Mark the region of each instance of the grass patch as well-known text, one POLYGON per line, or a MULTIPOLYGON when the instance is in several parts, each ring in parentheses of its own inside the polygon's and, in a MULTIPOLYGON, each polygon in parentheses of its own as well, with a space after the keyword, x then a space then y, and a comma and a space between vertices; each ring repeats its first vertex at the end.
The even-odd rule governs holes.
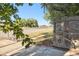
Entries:
POLYGON ((37 31, 30 34, 28 34, 31 38, 36 37, 42 35, 44 35, 44 33, 48 33, 49 35, 53 34, 53 30, 50 28, 46 28, 44 29, 40 29, 40 31, 37 31))

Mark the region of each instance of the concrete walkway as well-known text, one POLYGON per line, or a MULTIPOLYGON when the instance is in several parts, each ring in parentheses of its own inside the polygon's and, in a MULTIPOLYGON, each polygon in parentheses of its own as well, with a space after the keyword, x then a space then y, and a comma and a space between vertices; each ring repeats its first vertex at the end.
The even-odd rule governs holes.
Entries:
POLYGON ((48 47, 41 45, 43 46, 37 46, 37 45, 30 47, 26 49, 22 47, 21 42, 14 42, 10 40, 1 40, 0 43, 1 41, 0 45, 1 43, 0 48, 1 46, 0 51, 0 55, 5 56, 6 55, 7 56, 11 55, 18 56, 60 56, 64 55, 65 51, 59 50, 52 47, 48 47))
MULTIPOLYGON (((0 55, 4 56, 5 55, 8 53, 20 48, 22 48, 21 42, 16 42, 18 43, 13 44, 0 48, 0 55)), ((8 42, 7 41, 7 43, 8 43, 8 42)))
POLYGON ((10 40, 2 39, 4 40, 0 40, 0 48, 10 45, 14 43, 17 43, 15 42, 10 40))
POLYGON ((32 46, 32 47, 25 49, 20 50, 19 52, 13 55, 14 56, 63 56, 64 55, 66 51, 59 50, 55 48, 51 47, 41 46, 32 46))

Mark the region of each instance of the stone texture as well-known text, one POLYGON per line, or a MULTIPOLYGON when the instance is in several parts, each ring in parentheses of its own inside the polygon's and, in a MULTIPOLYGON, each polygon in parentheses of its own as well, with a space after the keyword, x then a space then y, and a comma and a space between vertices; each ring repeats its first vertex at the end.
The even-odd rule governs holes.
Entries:
POLYGON ((65 18, 65 19, 58 21, 56 21, 56 30, 55 37, 53 41, 53 46, 65 48, 70 48, 79 47, 79 16, 75 16, 73 17, 65 18))

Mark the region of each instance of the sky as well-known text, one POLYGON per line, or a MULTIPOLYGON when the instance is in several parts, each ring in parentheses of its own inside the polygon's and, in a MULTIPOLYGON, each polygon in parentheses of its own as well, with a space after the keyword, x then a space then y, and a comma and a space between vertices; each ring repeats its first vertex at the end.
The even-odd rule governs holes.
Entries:
POLYGON ((44 14, 44 9, 40 7, 42 6, 39 4, 34 4, 31 6, 30 6, 27 4, 22 5, 24 6, 18 7, 19 11, 18 14, 21 18, 25 19, 29 18, 33 18, 37 20, 39 25, 48 25, 48 22, 43 18, 44 14))

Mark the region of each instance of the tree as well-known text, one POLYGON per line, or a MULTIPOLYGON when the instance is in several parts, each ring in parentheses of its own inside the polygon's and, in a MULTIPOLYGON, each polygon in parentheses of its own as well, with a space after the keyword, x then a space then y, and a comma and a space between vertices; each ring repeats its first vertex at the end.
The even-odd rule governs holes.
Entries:
MULTIPOLYGON (((79 15, 79 4, 73 3, 69 3, 63 4, 65 3, 56 4, 58 3, 55 3, 51 4, 43 4, 43 6, 47 8, 47 11, 53 16, 55 15, 52 15, 54 11, 58 14, 59 13, 63 15, 58 15, 61 16, 74 16, 79 15)), ((57 17, 58 17, 58 16, 57 16, 57 17)))
POLYGON ((56 29, 56 25, 55 21, 57 20, 61 20, 61 18, 73 16, 78 16, 79 14, 79 4, 73 3, 68 4, 70 3, 63 4, 65 3, 58 3, 60 4, 54 3, 53 4, 51 3, 52 4, 46 3, 45 4, 41 4, 45 9, 46 7, 46 15, 45 13, 44 18, 50 20, 48 21, 53 22, 54 26, 54 33, 56 29))
POLYGON ((26 20, 27 22, 27 26, 32 27, 38 27, 38 23, 37 20, 33 19, 34 18, 30 18, 26 20))
POLYGON ((38 23, 36 19, 30 18, 28 19, 21 19, 20 24, 22 27, 38 27, 38 23))
POLYGON ((22 40, 22 44, 23 46, 26 42, 27 44, 25 46, 27 47, 31 44, 33 43, 32 39, 30 39, 28 35, 23 33, 22 30, 22 29, 19 24, 20 19, 22 19, 18 16, 17 11, 18 13, 18 8, 17 7, 24 5, 20 3, 21 4, 17 3, 13 4, 14 3, 1 3, 0 6, 0 23, 4 24, 2 25, 0 24, 1 29, 2 27, 2 31, 6 33, 10 31, 13 31, 13 35, 17 36, 16 37, 16 39, 20 38, 24 39, 22 40), (11 19, 12 16, 15 20, 16 21, 12 21, 12 17, 11 19), (4 22, 3 23, 3 21, 4 21, 4 22), (28 40, 28 38, 29 38, 29 39, 28 40), (29 43, 27 43, 27 42, 28 42, 29 43))

